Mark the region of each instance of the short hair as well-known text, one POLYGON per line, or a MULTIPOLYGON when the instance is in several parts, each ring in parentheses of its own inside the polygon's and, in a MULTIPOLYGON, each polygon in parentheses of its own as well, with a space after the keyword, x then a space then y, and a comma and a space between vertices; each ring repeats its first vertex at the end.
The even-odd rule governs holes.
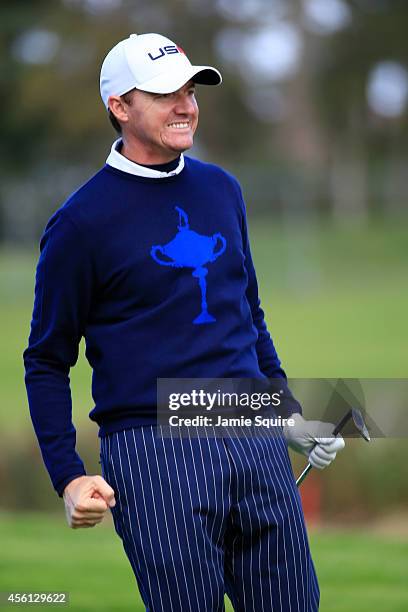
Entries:
MULTIPOLYGON (((122 134, 122 128, 120 123, 114 114, 109 108, 108 111, 108 117, 112 126, 118 134, 122 134)), ((126 104, 131 105, 133 96, 129 95, 133 93, 136 89, 137 88, 133 88, 133 89, 120 96, 120 97, 126 104)))

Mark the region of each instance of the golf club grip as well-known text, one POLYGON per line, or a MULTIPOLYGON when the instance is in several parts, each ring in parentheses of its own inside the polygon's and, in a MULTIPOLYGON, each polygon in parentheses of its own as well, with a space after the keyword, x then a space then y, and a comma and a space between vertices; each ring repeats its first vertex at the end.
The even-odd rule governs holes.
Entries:
MULTIPOLYGON (((332 437, 336 437, 343 428, 348 421, 352 418, 352 412, 350 409, 338 423, 335 427, 332 432, 332 437)), ((309 462, 306 467, 300 475, 296 481, 296 485, 299 487, 309 472, 312 466, 309 462)), ((317 442, 313 447, 314 449, 317 445, 317 442)))
POLYGON ((340 432, 348 421, 350 420, 351 416, 351 411, 348 411, 335 427, 332 433, 333 437, 336 437, 340 432))
POLYGON ((312 464, 310 463, 309 462, 303 471, 297 479, 296 482, 297 487, 301 486, 300 485, 306 477, 309 472, 312 468, 312 464))

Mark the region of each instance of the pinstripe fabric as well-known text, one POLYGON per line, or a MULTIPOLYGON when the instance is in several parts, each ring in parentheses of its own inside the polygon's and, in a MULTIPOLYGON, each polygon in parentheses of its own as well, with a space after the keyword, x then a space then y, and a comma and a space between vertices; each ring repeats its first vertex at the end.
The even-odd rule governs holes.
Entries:
POLYGON ((282 437, 273 436, 266 430, 256 438, 227 436, 223 438, 207 437, 182 438, 176 433, 170 438, 162 437, 152 425, 113 433, 101 439, 101 463, 104 477, 115 490, 117 504, 112 510, 115 527, 134 571, 141 595, 148 611, 179 612, 216 612, 224 610, 224 592, 228 594, 237 612, 316 612, 319 606, 319 587, 310 553, 299 495, 295 484, 285 441, 282 437))

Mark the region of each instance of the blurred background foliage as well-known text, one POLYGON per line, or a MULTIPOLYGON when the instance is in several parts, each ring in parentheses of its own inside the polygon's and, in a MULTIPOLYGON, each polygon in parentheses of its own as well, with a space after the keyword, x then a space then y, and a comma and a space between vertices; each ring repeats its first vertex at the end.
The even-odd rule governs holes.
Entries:
POLYGON ((248 194, 253 214, 323 213, 343 219, 365 219, 373 214, 397 216, 405 211, 406 193, 405 169, 407 152, 408 46, 406 41, 407 5, 403 0, 190 0, 156 0, 152 2, 128 0, 17 0, 1 5, 0 74, 2 111, 0 118, 1 139, 0 234, 3 240, 27 244, 37 239, 48 216, 65 197, 67 193, 103 163, 113 135, 99 96, 98 77, 102 59, 116 42, 134 32, 158 31, 166 33, 184 48, 193 63, 213 63, 223 71, 224 85, 216 90, 199 87, 198 97, 201 107, 201 123, 194 154, 223 165, 239 175, 248 194))
MULTIPOLYGON (((285 369, 291 377, 407 377, 406 314, 408 310, 407 269, 408 42, 406 32, 408 5, 404 0, 163 0, 150 1, 110 0, 16 0, 1 5, 0 52, 0 208, 1 386, 0 505, 5 508, 60 509, 60 501, 52 494, 30 423, 23 382, 22 353, 28 338, 39 237, 49 216, 84 181, 103 164, 115 136, 99 96, 99 69, 104 56, 115 43, 134 32, 158 31, 169 36, 184 48, 192 62, 213 64, 223 72, 224 82, 220 88, 199 87, 200 125, 192 155, 223 165, 240 179, 246 196, 253 247, 266 317, 285 369)), ((374 516, 399 508, 408 501, 402 465, 406 459, 405 441, 378 441, 369 449, 353 442, 334 468, 321 476, 324 490, 322 515, 330 518, 374 516), (348 512, 343 512, 344 487, 337 486, 347 473, 348 512), (381 470, 381 486, 375 476, 381 470)), ((79 449, 90 471, 99 470, 96 428, 86 419, 91 406, 89 369, 82 354, 72 376, 75 421, 79 431, 79 449)))

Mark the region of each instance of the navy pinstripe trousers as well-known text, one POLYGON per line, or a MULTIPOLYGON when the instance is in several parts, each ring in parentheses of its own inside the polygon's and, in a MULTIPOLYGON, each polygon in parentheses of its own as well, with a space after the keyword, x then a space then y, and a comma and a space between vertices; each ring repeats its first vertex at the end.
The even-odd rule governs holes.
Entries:
POLYGON ((256 437, 182 437, 178 434, 164 438, 160 427, 144 426, 110 434, 101 439, 101 463, 103 476, 115 491, 117 504, 112 510, 115 527, 133 569, 147 612, 216 612, 224 610, 224 592, 228 594, 236 612, 315 612, 319 606, 319 587, 310 553, 299 495, 295 483, 285 440, 282 436, 272 435, 266 430, 256 437))

